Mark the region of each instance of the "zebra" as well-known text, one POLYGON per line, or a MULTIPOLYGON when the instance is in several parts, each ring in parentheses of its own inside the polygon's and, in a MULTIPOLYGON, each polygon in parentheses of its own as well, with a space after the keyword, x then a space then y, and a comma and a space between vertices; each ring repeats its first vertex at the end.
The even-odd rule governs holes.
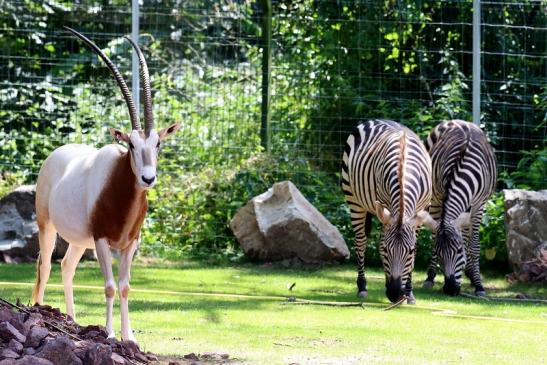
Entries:
POLYGON ((391 302, 396 302, 406 295, 408 303, 415 303, 411 274, 414 264, 416 248, 416 230, 428 216, 426 210, 431 202, 431 160, 420 139, 410 130, 397 122, 386 120, 368 120, 358 125, 347 139, 343 155, 341 183, 346 202, 350 208, 352 226, 355 232, 355 246, 358 268, 357 284, 359 297, 364 298, 368 295, 364 270, 364 257, 368 236, 370 232, 372 215, 376 215, 383 225, 383 233, 379 248, 385 273, 386 295, 391 302))
POLYGON ((462 271, 467 275, 475 289, 475 294, 481 296, 486 294, 481 282, 479 263, 480 248, 479 239, 479 229, 486 201, 494 191, 497 177, 496 162, 494 151, 482 130, 474 124, 460 120, 443 121, 432 130, 427 140, 426 145, 432 160, 433 180, 433 193, 430 214, 424 223, 432 230, 435 242, 435 247, 423 287, 432 288, 436 274, 438 258, 442 266, 444 273, 443 293, 454 296, 459 294, 462 280, 462 271))

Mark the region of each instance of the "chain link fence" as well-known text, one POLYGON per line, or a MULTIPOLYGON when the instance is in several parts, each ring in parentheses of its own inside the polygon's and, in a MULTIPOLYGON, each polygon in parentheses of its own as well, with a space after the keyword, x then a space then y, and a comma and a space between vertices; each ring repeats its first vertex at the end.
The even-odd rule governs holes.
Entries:
MULTIPOLYGON (((423 137, 441 120, 451 118, 471 120, 472 82, 472 1, 273 1, 271 5, 271 65, 268 108, 263 109, 264 6, 270 1, 192 1, 143 1, 140 6, 140 42, 151 70, 156 123, 159 127, 180 120, 184 128, 163 148, 160 164, 160 184, 150 193, 151 211, 146 222, 144 241, 149 252, 171 254, 209 252, 237 252, 227 222, 246 201, 278 180, 289 179, 350 239, 352 235, 337 176, 342 148, 348 133, 359 121, 368 118, 390 118, 403 122, 423 137), (269 154, 264 154, 264 135, 260 135, 265 113, 269 113, 269 154)), ((56 147, 69 142, 89 143, 98 146, 111 142, 107 127, 129 128, 128 113, 115 83, 98 58, 61 27, 65 24, 84 33, 108 53, 131 84, 131 47, 122 37, 131 32, 131 6, 125 1, 79 2, 2 0, 0 10, 0 174, 17 173, 32 183, 44 158, 56 147)), ((481 122, 496 148, 500 170, 514 171, 523 157, 539 156, 545 164, 547 133, 546 1, 482 1, 482 85, 481 122)), ((547 187, 545 172, 541 183, 547 187)))

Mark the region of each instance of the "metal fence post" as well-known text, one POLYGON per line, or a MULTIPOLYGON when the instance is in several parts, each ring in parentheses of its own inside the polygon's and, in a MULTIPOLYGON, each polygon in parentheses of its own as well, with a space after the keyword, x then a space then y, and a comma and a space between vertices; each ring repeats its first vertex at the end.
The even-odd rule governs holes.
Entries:
MULTIPOLYGON (((140 113, 140 96, 139 73, 139 64, 137 52, 133 49, 132 56, 132 92, 138 116, 140 113)), ((139 39, 139 0, 132 0, 132 28, 131 37, 134 42, 138 45, 139 39)))
POLYGON ((480 126, 481 102, 481 5, 480 0, 473 0, 473 67, 472 78, 473 76, 472 95, 473 100, 472 111, 473 123, 480 126))
POLYGON ((272 11, 271 0, 261 0, 262 14, 262 46, 263 50, 262 61, 262 92, 261 115, 261 129, 260 134, 261 140, 261 144, 264 148, 266 152, 270 152, 270 140, 271 138, 270 123, 271 116, 270 111, 270 92, 271 70, 271 51, 272 29, 272 11))

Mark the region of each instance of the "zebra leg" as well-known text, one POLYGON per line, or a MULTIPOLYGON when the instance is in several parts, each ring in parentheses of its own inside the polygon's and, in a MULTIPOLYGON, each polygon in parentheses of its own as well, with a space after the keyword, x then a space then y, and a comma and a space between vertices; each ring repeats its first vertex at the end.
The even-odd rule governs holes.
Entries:
POLYGON ((369 295, 366 286, 366 279, 364 273, 364 257, 367 241, 367 235, 370 231, 371 220, 372 216, 365 211, 359 212, 352 210, 351 215, 353 228, 355 232, 355 249, 357 258, 358 274, 357 278, 358 296, 361 298, 365 298, 369 295))
MULTIPOLYGON (((422 283, 422 288, 427 289, 433 288, 434 284, 434 280, 437 274, 438 264, 437 260, 436 245, 436 233, 432 232, 433 247, 433 251, 432 255, 427 271, 427 277, 423 284, 422 283)), ((435 221, 439 221, 441 216, 441 207, 439 204, 433 203, 430 208, 430 215, 435 221)))
POLYGON ((406 283, 405 286, 405 294, 407 298, 407 304, 416 304, 416 300, 414 294, 413 295, 412 278, 412 273, 410 273, 406 283))
POLYGON ((468 240, 467 255, 468 259, 465 272, 470 279, 471 283, 475 288, 475 294, 478 296, 485 296, 486 294, 484 287, 483 288, 480 272, 479 262, 480 256, 480 246, 479 233, 480 223, 482 219, 483 211, 483 206, 481 206, 478 211, 474 214, 471 222, 472 226, 468 230, 469 239, 468 240))
POLYGON ((437 263, 437 256, 435 251, 434 251, 431 258, 427 271, 427 277, 423 284, 422 283, 422 288, 426 289, 430 289, 433 288, 434 284, 434 278, 436 277, 438 264, 437 263))

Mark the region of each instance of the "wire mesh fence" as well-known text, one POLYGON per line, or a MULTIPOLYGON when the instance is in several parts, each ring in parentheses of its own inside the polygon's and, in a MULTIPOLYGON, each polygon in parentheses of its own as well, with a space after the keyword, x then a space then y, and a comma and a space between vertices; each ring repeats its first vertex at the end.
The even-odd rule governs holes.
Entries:
MULTIPOLYGON (((143 1, 140 7, 140 42, 151 70, 156 122, 160 127, 179 120, 184 127, 162 150, 160 185, 150 193, 151 209, 143 238, 150 252, 199 252, 204 240, 207 247, 224 251, 235 251, 227 222, 246 201, 278 180, 291 179, 317 207, 350 238, 349 220, 337 184, 341 151, 348 133, 359 121, 368 118, 388 118, 402 121, 423 137, 440 120, 452 118, 471 120, 472 44, 472 1, 272 1, 272 65, 270 86, 271 154, 263 155, 260 137, 262 94, 263 2, 222 0, 212 1, 167 1, 143 1)), ((111 142, 107 127, 128 128, 128 114, 115 84, 98 58, 61 28, 64 24, 84 33, 108 53, 130 82, 131 48, 121 37, 131 31, 131 6, 126 2, 111 0, 89 4, 60 1, 3 1, 0 10, 0 172, 21 172, 32 183, 44 158, 57 146, 73 141, 100 145, 111 142)), ((496 148, 500 169, 514 169, 525 154, 546 149, 547 131, 546 3, 542 1, 482 1, 482 123, 496 148)))

